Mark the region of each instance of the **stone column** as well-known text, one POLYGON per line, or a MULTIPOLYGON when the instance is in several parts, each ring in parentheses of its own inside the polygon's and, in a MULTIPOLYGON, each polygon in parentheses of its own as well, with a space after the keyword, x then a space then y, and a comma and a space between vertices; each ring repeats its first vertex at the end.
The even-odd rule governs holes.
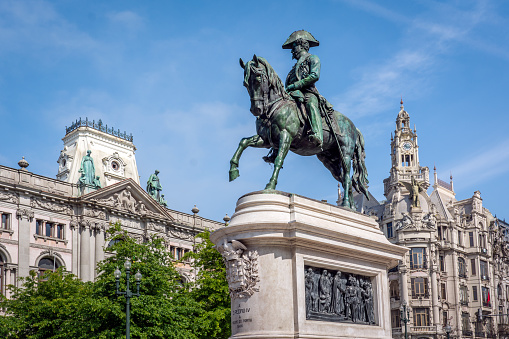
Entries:
POLYGON ((84 281, 91 281, 90 270, 91 265, 90 260, 90 222, 86 221, 80 223, 81 234, 80 251, 80 278, 84 281))
POLYGON ((29 275, 30 267, 30 239, 31 233, 30 228, 30 224, 34 216, 34 212, 26 208, 21 208, 17 210, 16 216, 18 220, 18 263, 19 277, 26 277, 29 275))
POLYGON ((97 269, 97 265, 100 261, 104 260, 104 252, 105 238, 104 229, 101 225, 96 228, 95 243, 95 275, 96 277, 98 273, 97 269))

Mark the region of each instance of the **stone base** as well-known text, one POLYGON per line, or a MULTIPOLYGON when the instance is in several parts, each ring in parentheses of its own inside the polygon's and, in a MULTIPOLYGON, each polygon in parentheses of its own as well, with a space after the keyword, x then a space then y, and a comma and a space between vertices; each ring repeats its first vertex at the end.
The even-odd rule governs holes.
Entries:
POLYGON ((396 266, 408 249, 391 244, 379 229, 375 220, 363 214, 300 196, 281 192, 267 193, 262 191, 247 194, 240 198, 229 226, 213 232, 211 238, 225 258, 232 297, 232 339, 249 338, 331 338, 392 338, 390 319, 390 302, 387 278, 387 269, 396 266), (310 311, 306 314, 305 266, 314 267, 320 270, 341 271, 343 275, 362 277, 363 282, 370 281, 373 290, 374 324, 348 321, 342 315, 326 314, 321 315, 310 311))

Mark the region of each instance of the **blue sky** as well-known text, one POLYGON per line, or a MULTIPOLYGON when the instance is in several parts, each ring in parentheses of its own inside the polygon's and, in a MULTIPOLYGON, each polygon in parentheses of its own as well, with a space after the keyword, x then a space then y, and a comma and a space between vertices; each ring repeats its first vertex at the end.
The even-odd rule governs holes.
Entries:
MULTIPOLYGON (((79 117, 99 120, 133 134, 139 171, 143 184, 157 167, 170 208, 187 212, 196 204, 204 217, 221 220, 225 213, 232 214, 237 200, 242 194, 264 188, 273 169, 261 160, 267 150, 247 149, 241 159, 239 179, 228 183, 229 161, 241 138, 255 134, 254 118, 249 111, 249 97, 242 83, 243 72, 238 63, 239 56, 246 60, 255 54, 266 58, 283 79, 293 64, 289 50, 281 50, 281 45, 294 30, 307 29, 320 41, 320 46, 310 50, 322 60, 322 75, 316 87, 337 109, 351 118, 365 136, 370 189, 377 199, 384 200, 382 179, 388 176, 390 167, 390 135, 394 128, 401 95, 418 133, 421 165, 437 169, 440 178, 447 181, 452 171, 458 200, 470 198, 475 190, 481 191, 485 206, 500 217, 509 217, 507 202, 509 163, 508 109, 509 69, 509 3, 501 1, 290 1, 61 1, 18 1, 2 0, 0 6, 0 164, 16 168, 21 156, 26 156, 32 172, 55 178, 65 127, 79 117)), ((290 153, 280 175, 278 189, 332 202, 337 199, 337 182, 315 157, 299 157, 290 153)))

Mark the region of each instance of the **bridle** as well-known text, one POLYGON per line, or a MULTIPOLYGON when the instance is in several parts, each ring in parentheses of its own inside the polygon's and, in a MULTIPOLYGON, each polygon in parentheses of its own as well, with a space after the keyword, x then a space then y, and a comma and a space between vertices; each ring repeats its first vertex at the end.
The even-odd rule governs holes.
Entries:
POLYGON ((261 116, 269 117, 274 109, 274 104, 284 98, 281 96, 276 99, 269 102, 269 91, 270 93, 269 80, 267 75, 262 68, 258 69, 252 66, 251 68, 253 75, 257 77, 260 76, 261 80, 261 86, 262 96, 254 96, 250 99, 252 104, 256 104, 258 102, 262 102, 262 107, 263 107, 261 116))

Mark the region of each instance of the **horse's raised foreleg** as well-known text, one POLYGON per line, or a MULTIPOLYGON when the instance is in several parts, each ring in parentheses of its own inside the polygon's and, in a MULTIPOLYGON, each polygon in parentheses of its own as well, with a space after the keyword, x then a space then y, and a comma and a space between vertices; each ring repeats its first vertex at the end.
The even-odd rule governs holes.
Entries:
POLYGON ((292 139, 288 131, 282 130, 279 136, 279 147, 277 156, 274 162, 274 168, 272 176, 269 182, 264 189, 275 189, 277 182, 278 176, 283 164, 284 160, 287 155, 291 145, 292 139))
POLYGON ((239 165, 239 161, 243 151, 248 147, 267 148, 270 146, 264 142, 262 138, 258 135, 254 135, 254 136, 246 138, 241 139, 238 147, 230 161, 229 180, 230 182, 238 178, 239 174, 238 165, 239 165))

